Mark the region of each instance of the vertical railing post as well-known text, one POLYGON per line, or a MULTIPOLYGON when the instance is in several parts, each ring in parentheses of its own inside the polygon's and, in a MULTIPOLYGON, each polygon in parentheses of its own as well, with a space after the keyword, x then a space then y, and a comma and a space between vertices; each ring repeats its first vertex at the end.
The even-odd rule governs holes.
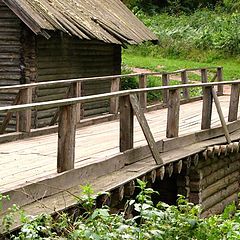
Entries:
MULTIPOLYGON (((211 127, 212 107, 213 101, 212 91, 212 87, 203 87, 203 100, 202 115, 201 130, 208 129, 211 127)), ((208 69, 201 69, 201 75, 202 83, 206 83, 208 81, 207 70, 208 69)))
MULTIPOLYGON (((169 75, 167 73, 163 73, 162 76, 162 86, 168 86, 169 84, 169 75)), ((169 90, 163 90, 163 103, 167 103, 168 101, 169 94, 169 90)))
MULTIPOLYGON (((31 130, 31 111, 32 113, 31 109, 29 109, 19 112, 19 122, 18 127, 19 125, 19 131, 22 132, 28 132, 28 134, 31 130)), ((32 89, 31 87, 26 89, 21 89, 20 92, 20 104, 27 104, 32 103, 32 89)))
MULTIPOLYGON (((146 109, 147 105, 147 93, 139 93, 139 99, 140 105, 142 109, 146 109)), ((139 77, 139 88, 147 88, 147 76, 145 74, 141 74, 139 77)))
MULTIPOLYGON (((72 86, 71 95, 73 97, 81 97, 82 95, 82 83, 78 81, 79 82, 73 82, 71 88, 72 86)), ((76 106, 76 120, 78 124, 80 122, 82 113, 81 108, 81 103, 78 103, 76 106)))
POLYGON ((74 168, 75 152, 75 141, 76 125, 77 121, 76 110, 76 103, 75 105, 61 106, 59 109, 59 115, 58 136, 58 144, 57 165, 57 172, 60 173, 74 168))
POLYGON ((229 111, 228 120, 229 122, 233 122, 233 121, 237 120, 238 112, 239 101, 240 89, 240 85, 238 84, 232 84, 231 89, 230 103, 229 107, 229 111))
MULTIPOLYGON (((119 97, 114 97, 110 99, 110 108, 109 112, 112 114, 116 115, 118 114, 119 102, 119 97)), ((120 87, 120 78, 113 78, 111 82, 111 92, 115 92, 119 91, 120 87)))
POLYGON ((179 91, 178 89, 174 89, 169 91, 168 109, 167 122, 167 129, 166 134, 167 138, 169 138, 178 137, 179 131, 179 120, 180 102, 180 98, 179 91))
MULTIPOLYGON (((185 70, 181 72, 181 76, 182 84, 188 84, 188 80, 187 71, 185 70)), ((184 99, 189 99, 189 89, 187 88, 183 88, 183 95, 184 99)))
MULTIPOLYGON (((223 81, 223 68, 222 67, 218 67, 217 70, 217 81, 219 82, 223 81)), ((217 94, 219 95, 223 95, 223 85, 219 85, 218 88, 217 94)))
POLYGON ((119 104, 120 102, 120 152, 123 152, 129 149, 132 149, 133 147, 133 125, 134 127, 133 109, 131 104, 129 95, 125 96, 121 96, 120 99, 119 104))

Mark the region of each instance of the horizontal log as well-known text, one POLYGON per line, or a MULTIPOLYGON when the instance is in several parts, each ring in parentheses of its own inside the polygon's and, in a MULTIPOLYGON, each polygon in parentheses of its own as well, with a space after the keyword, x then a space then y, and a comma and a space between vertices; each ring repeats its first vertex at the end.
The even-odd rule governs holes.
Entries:
POLYGON ((206 200, 202 202, 202 206, 204 210, 206 210, 210 208, 223 200, 229 196, 230 196, 235 193, 239 191, 239 182, 237 181, 230 184, 224 189, 207 198, 206 200))

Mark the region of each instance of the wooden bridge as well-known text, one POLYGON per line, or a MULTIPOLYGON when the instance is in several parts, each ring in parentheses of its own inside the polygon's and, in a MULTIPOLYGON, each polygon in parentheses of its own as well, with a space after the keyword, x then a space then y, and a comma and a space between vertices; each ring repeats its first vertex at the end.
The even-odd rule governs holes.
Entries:
POLYGON ((163 197, 169 193, 176 197, 177 193, 183 194, 195 203, 202 203, 204 210, 203 216, 221 211, 226 204, 232 201, 237 201, 237 195, 239 191, 239 174, 240 164, 239 157, 240 123, 238 119, 240 80, 224 82, 222 78, 222 68, 185 69, 169 73, 158 73, 138 74, 65 80, 12 86, 0 87, 0 92, 7 92, 15 89, 18 93, 13 106, 0 107, 0 113, 7 113, 1 127, 0 146, 0 192, 11 197, 11 201, 5 201, 3 205, 2 217, 6 212, 8 207, 15 203, 19 205, 29 213, 34 215, 43 212, 53 213, 76 205, 76 198, 81 192, 80 185, 90 183, 96 192, 101 191, 110 191, 112 195, 112 204, 117 204, 124 198, 134 194, 136 178, 146 179, 153 183, 158 182, 163 197), (69 84, 69 91, 68 98, 49 102, 31 103, 31 93, 34 88, 45 85, 52 85, 60 83, 69 84), (59 111, 55 114, 52 124, 58 120, 58 124, 42 129, 31 129, 31 110, 51 107, 58 107, 59 111), (93 119, 82 119, 78 118, 82 103, 109 99, 110 107, 110 113, 93 119), (111 92, 103 94, 81 97, 81 82, 95 80, 108 80, 112 83, 111 92), (135 89, 119 91, 119 84, 122 78, 131 76, 139 77, 139 88, 135 89), (19 117, 18 132, 12 133, 4 133, 15 111, 19 117), (163 97, 162 101, 152 106, 147 105, 147 96, 148 92, 161 92, 163 97), (162 75, 163 86, 146 88, 148 75, 158 76, 162 75), (201 75, 201 83, 189 83, 187 75, 192 71, 199 71, 201 75), (181 74, 182 84, 169 86, 170 78, 174 74, 181 74), (191 98, 190 89, 202 88, 202 96, 191 98), (230 94, 224 94, 224 86, 231 86, 230 94))

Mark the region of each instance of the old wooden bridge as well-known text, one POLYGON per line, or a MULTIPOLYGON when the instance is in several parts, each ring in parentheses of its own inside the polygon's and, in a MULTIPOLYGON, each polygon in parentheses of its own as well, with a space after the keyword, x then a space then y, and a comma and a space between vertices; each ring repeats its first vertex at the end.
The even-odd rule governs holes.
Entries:
POLYGON ((239 156, 240 123, 238 119, 238 109, 240 80, 232 81, 222 81, 222 67, 217 68, 185 69, 169 73, 129 74, 139 78, 139 89, 119 91, 120 81, 127 75, 76 79, 20 85, 0 87, 0 92, 17 91, 17 95, 13 105, 0 107, 0 113, 5 113, 5 118, 1 127, 0 146, 0 192, 5 195, 9 195, 12 200, 3 203, 2 217, 12 203, 16 203, 29 213, 34 215, 43 212, 53 213, 77 205, 75 196, 79 195, 81 191, 80 185, 90 183, 96 192, 101 191, 110 191, 113 205, 134 194, 136 178, 146 179, 153 184, 157 184, 163 200, 174 201, 179 193, 184 195, 195 203, 201 203, 204 209, 203 216, 223 210, 224 206, 233 201, 237 201, 237 195, 239 191, 239 156), (38 87, 57 84, 69 84, 68 98, 59 100, 36 103, 32 103, 31 92, 38 87), (31 111, 48 107, 56 107, 60 110, 56 112, 51 126, 41 129, 31 129, 31 111), (80 119, 81 104, 109 99, 110 109, 108 114, 90 119, 80 119), (111 80, 111 92, 103 94, 81 97, 81 82, 97 80, 111 80), (163 101, 151 106, 147 105, 147 96, 148 92, 162 92, 163 101), (7 126, 11 120, 14 112, 18 114, 18 132, 6 133, 7 126), (148 88, 146 86, 149 75, 161 77, 163 86, 148 88), (192 71, 199 71, 202 82, 188 82, 188 73, 192 71), (180 85, 169 85, 173 74, 180 74, 182 82, 180 85), (202 88, 202 96, 192 98, 190 94, 191 89, 202 88), (231 86, 231 91, 224 93, 225 86, 231 86), (58 125, 54 124, 58 118, 58 125))

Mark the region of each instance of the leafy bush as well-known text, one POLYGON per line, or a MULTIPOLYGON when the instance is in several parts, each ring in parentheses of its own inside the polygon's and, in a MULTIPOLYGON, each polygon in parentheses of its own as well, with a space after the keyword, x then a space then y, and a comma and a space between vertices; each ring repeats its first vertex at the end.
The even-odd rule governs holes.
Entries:
POLYGON ((187 201, 180 195, 176 206, 170 206, 160 201, 156 206, 153 204, 151 196, 158 193, 152 189, 147 187, 147 183, 138 180, 140 191, 135 200, 129 200, 124 211, 118 214, 110 214, 109 207, 95 208, 94 200, 91 188, 87 185, 83 190, 85 195, 80 199, 81 207, 86 208, 86 214, 73 218, 65 213, 59 215, 55 219, 47 214, 43 214, 34 218, 25 216, 21 212, 21 217, 23 225, 19 233, 15 235, 11 235, 11 239, 18 240, 30 239, 35 240, 59 239, 86 240, 92 239, 97 240, 104 239, 109 240, 132 239, 146 240, 154 239, 158 240, 172 239, 187 240, 192 239, 194 240, 239 239, 240 233, 240 211, 236 209, 236 205, 231 205, 226 208, 223 214, 214 216, 207 219, 201 219, 199 216, 201 211, 199 206, 195 206, 187 201), (136 214, 130 219, 125 219, 125 212, 128 207, 132 207, 136 214))

